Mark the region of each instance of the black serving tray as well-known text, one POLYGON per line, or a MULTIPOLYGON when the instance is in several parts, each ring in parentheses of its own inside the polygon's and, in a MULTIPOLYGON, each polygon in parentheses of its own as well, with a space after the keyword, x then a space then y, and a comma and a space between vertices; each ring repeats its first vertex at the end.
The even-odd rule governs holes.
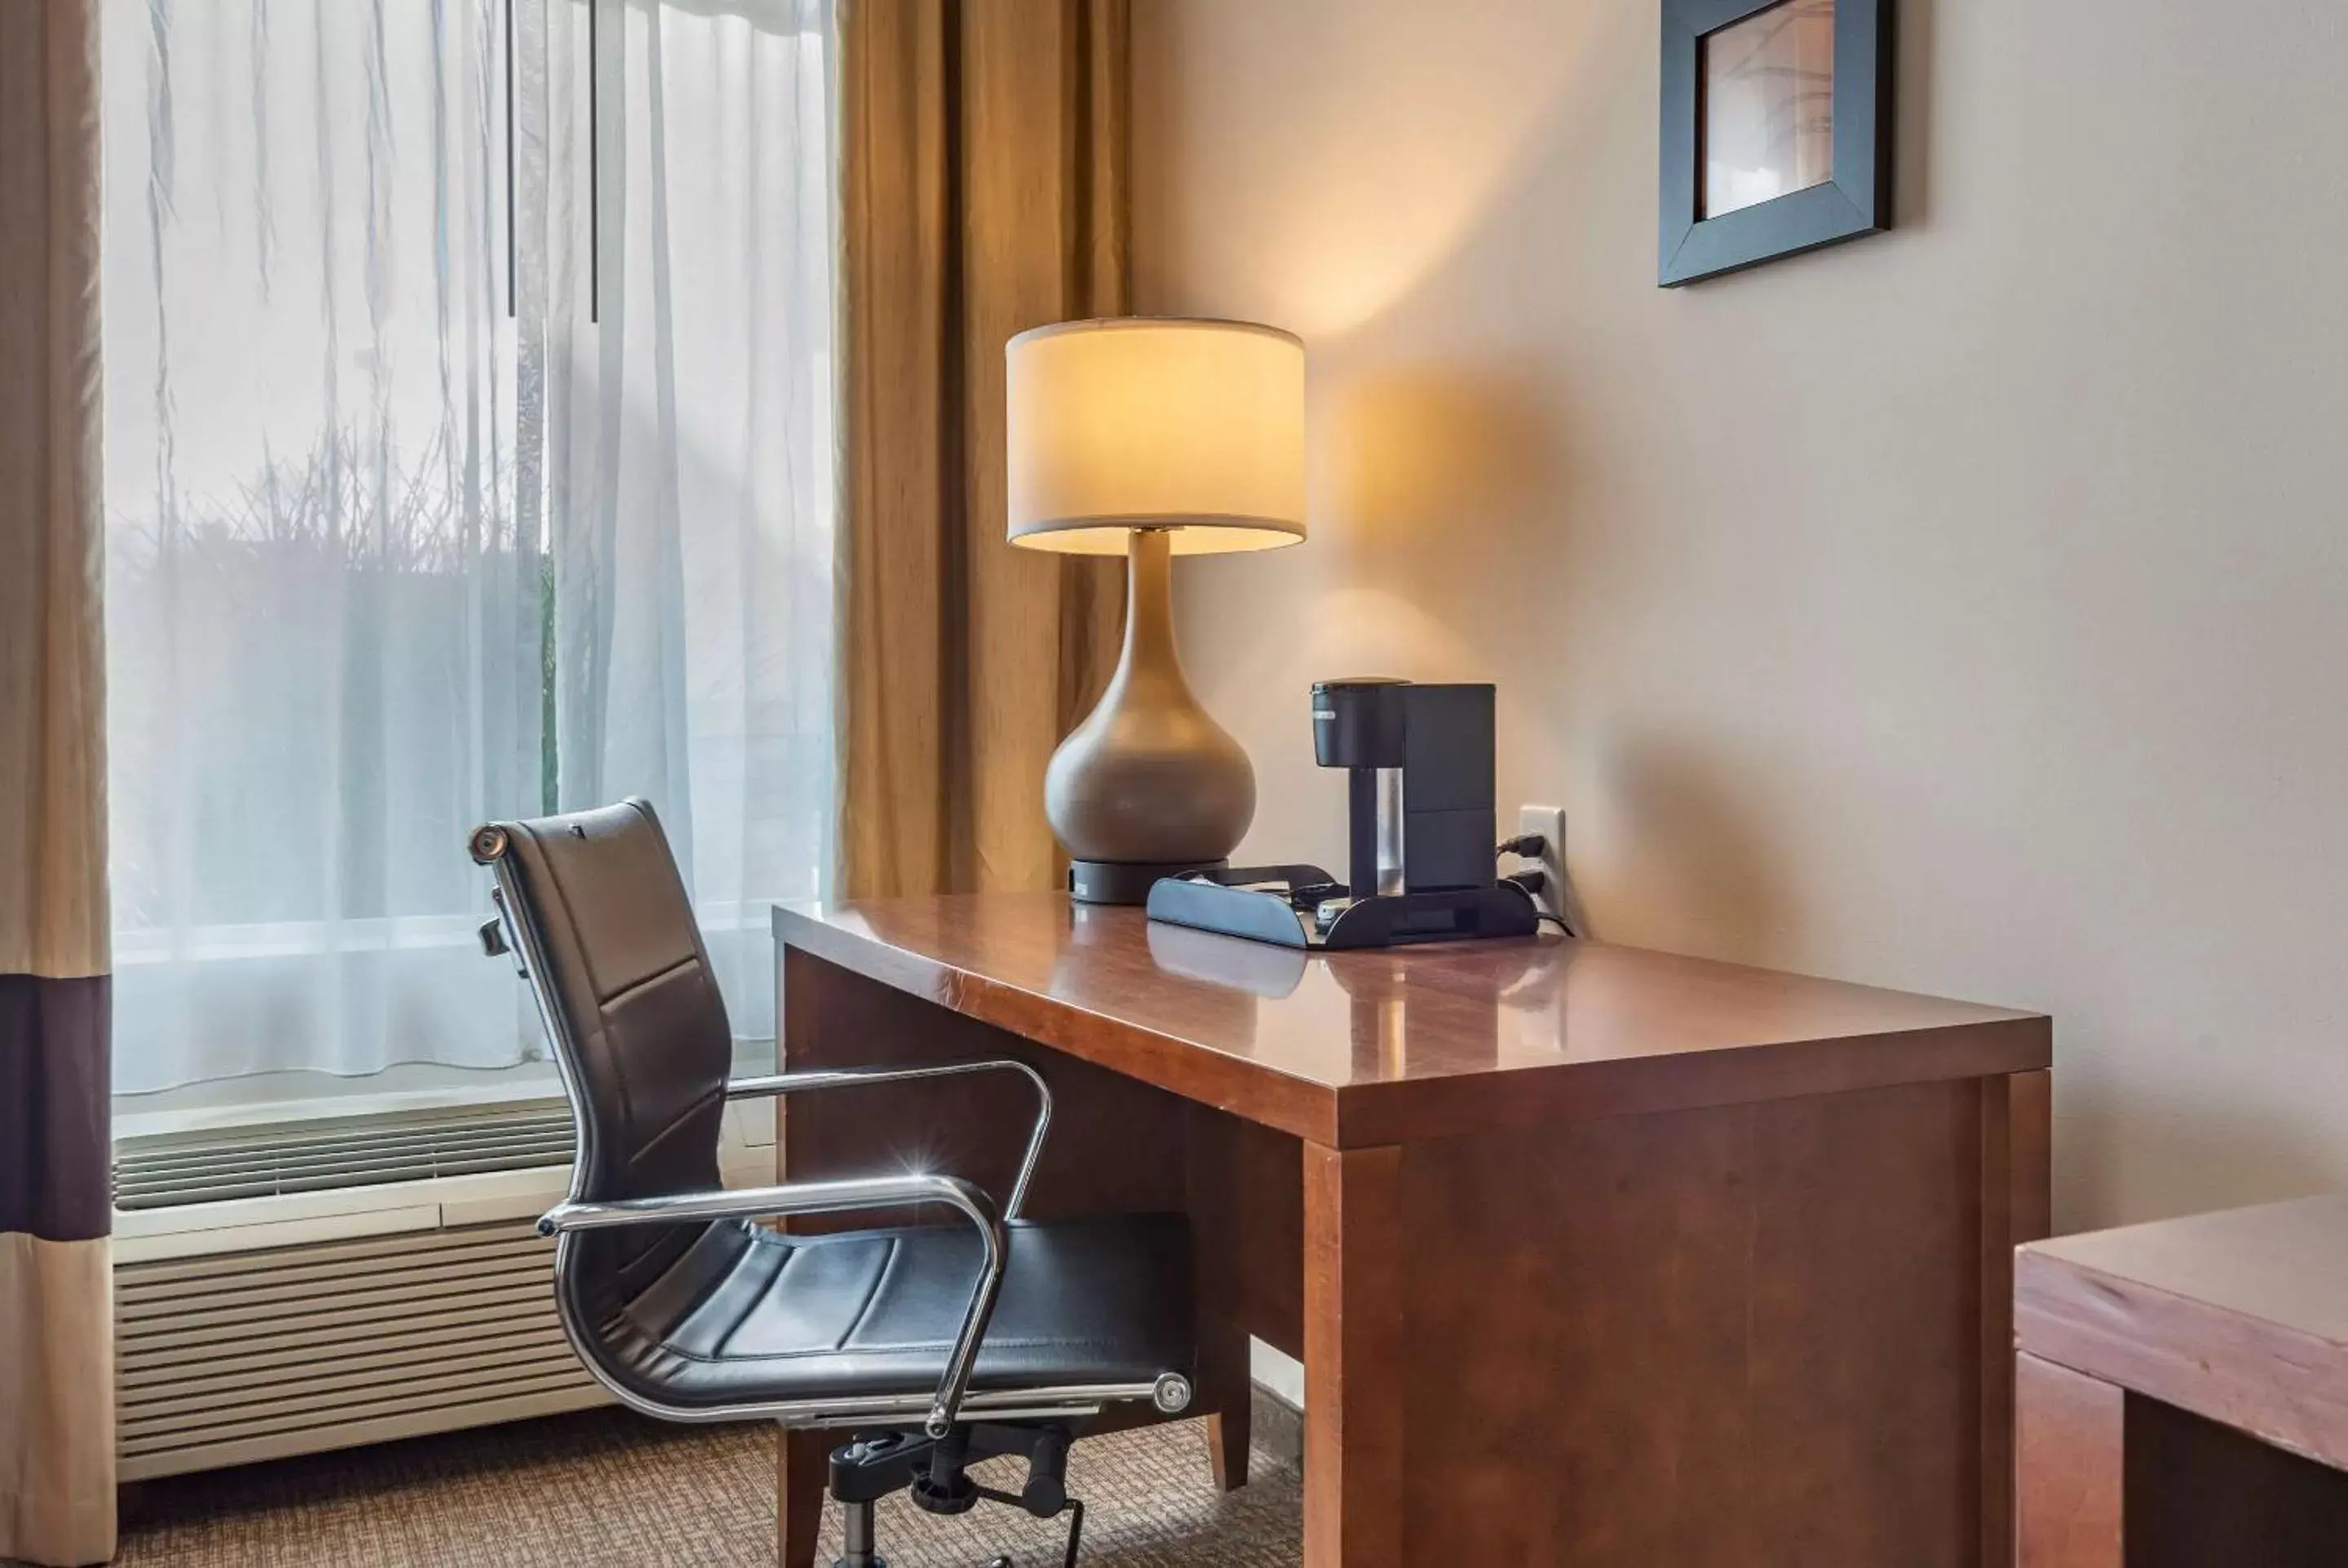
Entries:
POLYGON ((1529 895, 1513 882, 1472 888, 1376 896, 1349 903, 1324 927, 1315 911, 1323 900, 1342 898, 1346 891, 1317 866, 1290 866, 1209 869, 1156 881, 1148 895, 1147 914, 1153 920, 1306 950, 1363 949, 1429 942, 1531 936, 1538 930, 1539 912, 1529 895))

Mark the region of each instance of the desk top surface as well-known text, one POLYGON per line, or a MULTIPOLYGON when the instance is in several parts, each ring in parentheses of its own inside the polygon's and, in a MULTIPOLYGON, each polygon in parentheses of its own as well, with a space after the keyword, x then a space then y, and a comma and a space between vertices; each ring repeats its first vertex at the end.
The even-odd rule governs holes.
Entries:
POLYGON ((1612 945, 1550 938, 1437 944, 1383 951, 1315 955, 1147 921, 1138 909, 1076 907, 1061 895, 991 894, 778 907, 773 922, 778 941, 890 986, 1158 1085, 1320 1142, 1344 1145, 1401 1141, 1511 1122, 1596 1117, 2034 1070, 2048 1065, 2051 1028, 2044 1016, 1612 945))
POLYGON ((2022 1247, 2016 1262, 2016 1342, 2024 1352, 2226 1423, 2338 1468, 2348 1468, 2348 1194, 2337 1194, 2057 1238, 2022 1247))

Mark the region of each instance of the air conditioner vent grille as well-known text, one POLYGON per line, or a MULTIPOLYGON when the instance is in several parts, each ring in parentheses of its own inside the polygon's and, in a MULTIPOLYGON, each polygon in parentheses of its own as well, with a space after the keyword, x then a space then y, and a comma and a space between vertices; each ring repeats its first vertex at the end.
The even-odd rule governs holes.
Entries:
POLYGON ((454 1112, 400 1113, 123 1139, 116 1146, 113 1171, 116 1208, 141 1210, 566 1164, 573 1155, 572 1123, 568 1106, 560 1102, 533 1102, 520 1106, 475 1107, 454 1112))
POLYGON ((136 1480, 609 1403, 570 1350, 555 1312, 551 1267, 553 1246, 527 1224, 502 1224, 117 1266, 117 1424, 120 1475, 136 1480))

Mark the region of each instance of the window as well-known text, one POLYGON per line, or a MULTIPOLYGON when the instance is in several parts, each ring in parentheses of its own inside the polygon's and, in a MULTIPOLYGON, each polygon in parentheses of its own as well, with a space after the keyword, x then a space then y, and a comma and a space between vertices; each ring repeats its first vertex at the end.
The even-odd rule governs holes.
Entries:
POLYGON ((510 967, 479 955, 487 884, 462 847, 478 821, 646 794, 670 827, 746 1042, 772 1039, 764 906, 817 892, 829 845, 831 753, 829 6, 820 0, 449 0, 385 6, 237 0, 170 7, 108 0, 107 464, 118 1094, 212 1101, 544 1082, 537 1020, 510 967))

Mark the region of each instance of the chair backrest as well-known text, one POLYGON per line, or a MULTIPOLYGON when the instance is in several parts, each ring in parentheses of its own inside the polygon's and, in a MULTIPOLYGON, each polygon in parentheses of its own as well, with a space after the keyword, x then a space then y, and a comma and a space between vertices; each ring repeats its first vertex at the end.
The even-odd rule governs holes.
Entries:
POLYGON ((730 1028, 713 969, 667 841, 649 802, 633 798, 611 806, 536 819, 489 824, 475 832, 471 846, 476 861, 499 866, 511 919, 525 928, 523 951, 563 1065, 582 1148, 573 1196, 597 1202, 714 1189, 719 1184, 718 1145, 733 1051, 730 1028))

